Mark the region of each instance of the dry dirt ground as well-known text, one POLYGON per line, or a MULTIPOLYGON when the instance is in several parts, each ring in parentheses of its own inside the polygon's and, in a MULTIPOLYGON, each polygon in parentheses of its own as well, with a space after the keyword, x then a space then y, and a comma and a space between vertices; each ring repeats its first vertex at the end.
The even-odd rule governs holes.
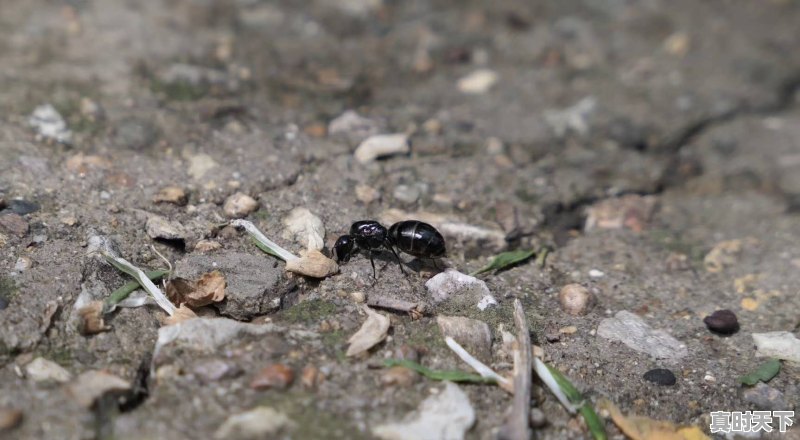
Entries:
MULTIPOLYGON (((261 405, 289 418, 274 438, 372 438, 377 425, 402 419, 443 384, 421 377, 388 385, 381 360, 416 351, 422 364, 433 368, 468 369, 443 343, 436 316, 464 316, 488 323, 492 336, 487 362, 504 373, 511 367, 500 328, 513 331, 512 302, 518 297, 525 307, 534 344, 593 402, 605 396, 627 412, 707 429, 711 410, 793 409, 800 401, 800 368, 787 361, 762 400, 747 396, 736 378, 760 365, 751 334, 778 330, 798 333, 800 302, 800 105, 800 4, 793 1, 433 1, 350 0, 305 2, 245 0, 101 1, 4 0, 0 6, 0 194, 6 208, 0 215, 0 407, 22 411, 21 423, 1 433, 4 438, 211 438, 229 416, 261 405), (390 217, 389 209, 427 213, 478 228, 468 234, 447 233, 448 265, 468 274, 502 250, 551 247, 543 268, 531 261, 483 278, 499 304, 484 311, 461 301, 429 307, 421 318, 384 310, 392 325, 388 338, 363 358, 346 357, 347 341, 365 319, 358 296, 430 302, 425 283, 437 270, 415 264, 407 280, 390 258, 379 257, 376 283, 368 259, 359 255, 326 280, 289 279, 278 262, 260 252, 245 235, 226 226, 223 202, 236 191, 251 195, 260 207, 246 218, 293 252, 303 246, 282 235, 284 218, 294 208, 305 207, 324 221, 326 248, 357 219, 390 217), (76 330, 75 301, 101 298, 131 279, 86 254, 96 237, 108 237, 126 259, 145 269, 165 267, 155 249, 188 275, 211 270, 215 262, 241 285, 263 289, 250 302, 226 303, 206 312, 253 322, 271 331, 260 335, 238 334, 210 350, 174 349, 153 354, 163 313, 154 306, 121 309, 106 320, 112 330, 87 337, 76 330), (73 376, 99 369, 133 382, 152 366, 147 399, 120 407, 113 398, 86 408, 67 384, 35 380, 27 370, 38 356, 61 365, 73 376), (626 310, 685 344, 685 353, 660 359, 598 334, 600 322, 626 310), (352 154, 361 140, 374 133, 408 133, 412 152, 362 164, 352 154), (42 104, 52 104, 72 131, 69 144, 44 138, 29 124, 29 116, 42 104), (252 389, 250 380, 269 362, 285 363, 299 376, 287 389, 252 389), (569 283, 582 283, 597 299, 586 315, 570 316, 559 305, 558 292, 569 283), (735 311, 742 329, 728 338, 709 332, 702 318, 719 308, 735 311), (155 241, 144 226, 154 213, 182 226, 182 240, 155 241), (153 203, 154 194, 170 185, 187 191, 189 204, 153 203), (642 379, 645 371, 667 367, 678 377, 675 386, 660 386, 642 379), (367 120, 333 131, 330 123, 350 109, 367 120), (494 84, 458 83, 475 71, 494 84), (310 386, 299 377, 307 366, 320 377, 310 386), (206 239, 222 246, 204 253, 196 245, 206 239), (604 203, 622 196, 622 208, 604 203)), ((466 438, 493 438, 512 400, 504 391, 489 385, 461 385, 477 417, 466 438)), ((532 402, 547 419, 534 430, 538 438, 587 438, 587 428, 536 381, 532 402)), ((622 436, 608 420, 609 435, 622 436)))

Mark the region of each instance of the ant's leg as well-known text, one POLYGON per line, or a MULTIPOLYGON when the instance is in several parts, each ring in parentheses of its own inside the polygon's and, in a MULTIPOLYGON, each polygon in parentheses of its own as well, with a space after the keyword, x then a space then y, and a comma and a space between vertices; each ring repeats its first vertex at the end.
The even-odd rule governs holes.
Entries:
POLYGON ((393 246, 389 245, 390 246, 387 246, 391 251, 397 260, 400 267, 402 273, 406 276, 408 276, 403 267, 403 263, 393 246))
POLYGON ((376 273, 375 265, 373 257, 373 252, 371 249, 369 252, 370 261, 372 266, 373 272, 373 277, 376 281, 377 280, 376 273))
POLYGON ((438 266, 437 261, 437 259, 433 258, 431 259, 434 265, 434 266, 437 270, 441 270, 442 269, 438 266))

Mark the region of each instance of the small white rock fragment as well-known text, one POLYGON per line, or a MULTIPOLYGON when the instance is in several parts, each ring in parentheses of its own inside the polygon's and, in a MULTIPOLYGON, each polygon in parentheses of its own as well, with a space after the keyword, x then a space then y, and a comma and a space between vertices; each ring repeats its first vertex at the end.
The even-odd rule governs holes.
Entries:
POLYGON ((793 362, 800 363, 800 340, 792 333, 785 331, 773 331, 775 332, 757 333, 752 334, 753 339, 757 349, 756 355, 762 357, 772 357, 793 362))
POLYGON ((594 97, 589 96, 584 98, 574 105, 562 110, 551 110, 545 111, 544 117, 546 121, 552 128, 557 137, 564 137, 570 130, 580 135, 585 135, 589 130, 589 117, 594 112, 597 103, 594 97))
POLYGON ((474 298, 475 303, 487 296, 492 296, 485 282, 469 275, 464 274, 453 269, 447 269, 427 281, 425 285, 431 296, 432 301, 437 304, 447 300, 453 296, 457 296, 465 298, 474 298))
POLYGON ((372 433, 379 438, 386 440, 459 440, 464 438, 465 434, 475 423, 475 412, 467 396, 455 383, 445 382, 444 390, 425 399, 415 411, 407 415, 403 421, 379 425, 373 428, 372 433))
POLYGON ((458 89, 463 93, 472 94, 483 94, 492 88, 496 83, 498 79, 498 75, 495 71, 488 69, 481 69, 474 71, 458 80, 457 85, 458 89))
POLYGON ((186 234, 183 226, 176 222, 171 222, 163 217, 156 215, 150 215, 147 220, 146 225, 146 231, 149 236, 154 239, 175 240, 182 240, 186 238, 186 234))
POLYGON ((109 392, 125 391, 130 389, 130 384, 126 381, 112 374, 102 371, 92 371, 85 372, 79 376, 67 386, 67 390, 80 405, 86 408, 91 408, 96 400, 109 392))
POLYGON ((32 260, 28 257, 22 256, 17 259, 14 266, 14 270, 18 272, 22 272, 28 269, 32 266, 32 260))
POLYGON ((248 195, 240 192, 237 192, 226 199, 226 200, 223 206, 223 211, 226 216, 230 218, 242 218, 255 211, 259 206, 257 201, 248 195))
POLYGON ((61 143, 70 144, 72 133, 68 128, 64 119, 51 104, 44 104, 35 108, 28 121, 30 125, 36 129, 39 136, 47 139, 51 139, 61 143))
POLYGON ((616 313, 615 317, 603 319, 598 326, 597 334, 604 338, 619 341, 636 351, 646 353, 657 359, 677 360, 686 356, 688 352, 686 346, 663 330, 653 328, 648 325, 638 316, 630 312, 622 310, 616 313))
POLYGON ((64 383, 70 381, 72 378, 72 374, 68 371, 56 363, 41 357, 38 357, 25 366, 25 372, 28 378, 36 382, 51 382, 64 383))
POLYGON ((489 307, 494 306, 498 304, 497 300, 491 295, 486 295, 478 302, 477 306, 479 310, 483 311, 489 307))
POLYGON ((360 329, 348 340, 349 345, 346 356, 355 356, 365 352, 386 338, 390 326, 390 322, 389 318, 382 314, 376 312, 364 305, 364 309, 368 316, 366 321, 362 325, 360 329))
POLYGON ((307 209, 303 207, 296 207, 282 220, 286 228, 284 232, 284 238, 289 239, 293 239, 297 242, 303 245, 308 249, 321 250, 324 246, 325 229, 322 220, 307 209))
POLYGON ((407 135, 402 133, 392 134, 375 135, 368 138, 361 143, 355 151, 354 156, 359 163, 364 164, 371 162, 379 158, 391 155, 400 154, 406 154, 410 152, 410 146, 407 135))
POLYGON ((293 424, 286 414, 277 411, 271 408, 260 406, 245 412, 235 414, 227 418, 214 434, 214 439, 254 440, 268 437, 277 433, 282 429, 293 424))
POLYGON ((605 273, 599 270, 595 269, 591 269, 590 271, 589 269, 588 275, 592 278, 601 278, 605 276, 605 273))
POLYGON ((371 119, 361 116, 353 110, 347 110, 339 116, 332 120, 328 126, 328 135, 342 135, 347 137, 351 142, 358 143, 369 137, 380 133, 381 125, 377 122, 371 119))

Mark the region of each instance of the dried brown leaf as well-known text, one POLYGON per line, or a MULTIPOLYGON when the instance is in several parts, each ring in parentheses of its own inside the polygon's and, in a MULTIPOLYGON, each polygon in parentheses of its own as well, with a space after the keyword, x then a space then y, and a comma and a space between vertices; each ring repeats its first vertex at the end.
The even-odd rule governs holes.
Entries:
POLYGON ((78 328, 79 332, 84 335, 91 335, 110 330, 112 328, 104 323, 102 314, 103 308, 103 301, 93 301, 78 310, 79 319, 78 328))
POLYGON ((223 274, 218 271, 212 271, 201 276, 199 280, 195 281, 178 278, 171 280, 166 287, 166 295, 171 302, 178 305, 185 304, 191 307, 201 307, 224 299, 226 282, 223 274))

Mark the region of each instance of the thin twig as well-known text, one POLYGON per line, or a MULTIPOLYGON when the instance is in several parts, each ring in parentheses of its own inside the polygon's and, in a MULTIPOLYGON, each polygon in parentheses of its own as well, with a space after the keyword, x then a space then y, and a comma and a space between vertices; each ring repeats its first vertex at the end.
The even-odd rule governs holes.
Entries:
POLYGON ((514 351, 514 395, 511 412, 506 427, 509 440, 530 440, 531 434, 529 427, 532 372, 532 360, 530 334, 520 299, 515 299, 514 306, 514 318, 517 329, 517 346, 514 351))
POLYGON ((451 337, 447 336, 445 339, 446 344, 466 363, 470 366, 483 377, 493 379, 497 382, 500 387, 512 394, 514 393, 514 388, 513 383, 509 379, 498 374, 489 367, 470 354, 459 344, 451 337))

